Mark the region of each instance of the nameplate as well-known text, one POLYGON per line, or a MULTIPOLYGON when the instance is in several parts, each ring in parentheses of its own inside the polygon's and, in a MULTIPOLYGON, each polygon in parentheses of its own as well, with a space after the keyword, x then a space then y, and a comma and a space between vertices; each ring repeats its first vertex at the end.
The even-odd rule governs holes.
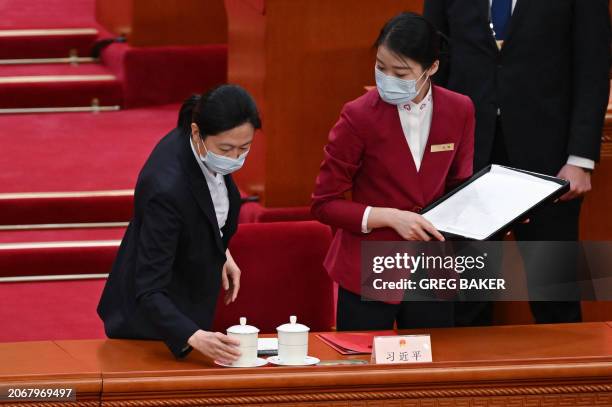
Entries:
POLYGON ((372 354, 371 363, 382 364, 419 363, 432 362, 432 352, 430 339, 430 335, 403 335, 399 336, 380 336, 374 337, 372 348, 372 354))
POLYGON ((445 144, 431 145, 431 152, 435 152, 450 151, 454 150, 454 143, 449 143, 445 144))

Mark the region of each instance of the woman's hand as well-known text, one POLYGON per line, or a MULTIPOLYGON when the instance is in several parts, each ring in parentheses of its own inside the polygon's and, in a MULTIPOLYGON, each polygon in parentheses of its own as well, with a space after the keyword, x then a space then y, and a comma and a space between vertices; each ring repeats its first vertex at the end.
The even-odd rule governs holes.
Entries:
POLYGON ((240 343, 238 339, 233 338, 219 332, 211 332, 202 330, 198 330, 189 338, 188 343, 192 347, 213 360, 225 364, 230 364, 235 361, 240 357, 241 353, 238 347, 240 343))
POLYGON ((439 241, 444 241, 444 237, 440 233, 431 223, 419 214, 413 212, 397 210, 397 211, 391 220, 390 225, 404 240, 415 240, 428 241, 432 240, 432 236, 439 241))
POLYGON ((439 241, 445 240, 438 230, 427 220, 419 214, 412 212, 389 208, 372 208, 368 221, 368 228, 387 227, 393 228, 404 240, 415 240, 428 241, 432 240, 432 236, 439 241))
POLYGON ((225 305, 227 305, 234 301, 237 297, 240 286, 240 279, 241 271, 235 262, 228 249, 226 253, 227 260, 223 268, 222 273, 222 283, 223 287, 226 292, 224 301, 225 305))

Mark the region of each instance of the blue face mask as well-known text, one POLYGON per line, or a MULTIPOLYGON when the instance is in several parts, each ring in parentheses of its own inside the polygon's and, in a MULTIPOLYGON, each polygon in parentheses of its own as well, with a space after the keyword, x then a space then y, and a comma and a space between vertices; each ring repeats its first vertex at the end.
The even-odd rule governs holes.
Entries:
POLYGON ((206 147, 203 141, 201 142, 206 151, 206 155, 200 155, 201 159, 208 169, 214 172, 222 175, 226 175, 234 172, 240 169, 244 164, 248 151, 245 152, 236 159, 219 155, 209 151, 206 147))
POLYGON ((417 80, 407 80, 387 75, 375 67, 375 77, 377 89, 381 98, 388 103, 396 105, 401 105, 409 102, 415 99, 427 81, 424 81, 419 89, 415 88, 417 83, 426 73, 425 71, 417 80))

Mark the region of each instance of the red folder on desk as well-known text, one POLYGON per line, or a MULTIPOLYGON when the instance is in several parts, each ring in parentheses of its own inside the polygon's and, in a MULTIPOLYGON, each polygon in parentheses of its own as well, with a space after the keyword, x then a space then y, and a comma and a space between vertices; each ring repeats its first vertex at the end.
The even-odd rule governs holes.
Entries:
POLYGON ((318 334, 317 336, 328 345, 343 355, 368 354, 372 353, 372 348, 373 338, 376 336, 391 336, 396 335, 396 332, 391 330, 386 330, 384 331, 374 331, 355 333, 334 333, 318 334))

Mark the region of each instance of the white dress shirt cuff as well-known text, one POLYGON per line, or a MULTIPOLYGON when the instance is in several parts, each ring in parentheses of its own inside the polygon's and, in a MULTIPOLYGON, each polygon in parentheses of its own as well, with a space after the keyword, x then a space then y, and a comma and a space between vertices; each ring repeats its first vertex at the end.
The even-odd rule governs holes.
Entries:
POLYGON ((595 162, 593 160, 585 158, 572 155, 570 155, 567 161, 567 165, 568 164, 586 169, 591 170, 593 170, 595 166, 595 162))
POLYGON ((365 210, 363 215, 361 229, 362 233, 366 234, 371 232, 371 229, 368 229, 367 224, 368 226, 368 219, 370 212, 372 208, 371 206, 367 206, 365 210))

